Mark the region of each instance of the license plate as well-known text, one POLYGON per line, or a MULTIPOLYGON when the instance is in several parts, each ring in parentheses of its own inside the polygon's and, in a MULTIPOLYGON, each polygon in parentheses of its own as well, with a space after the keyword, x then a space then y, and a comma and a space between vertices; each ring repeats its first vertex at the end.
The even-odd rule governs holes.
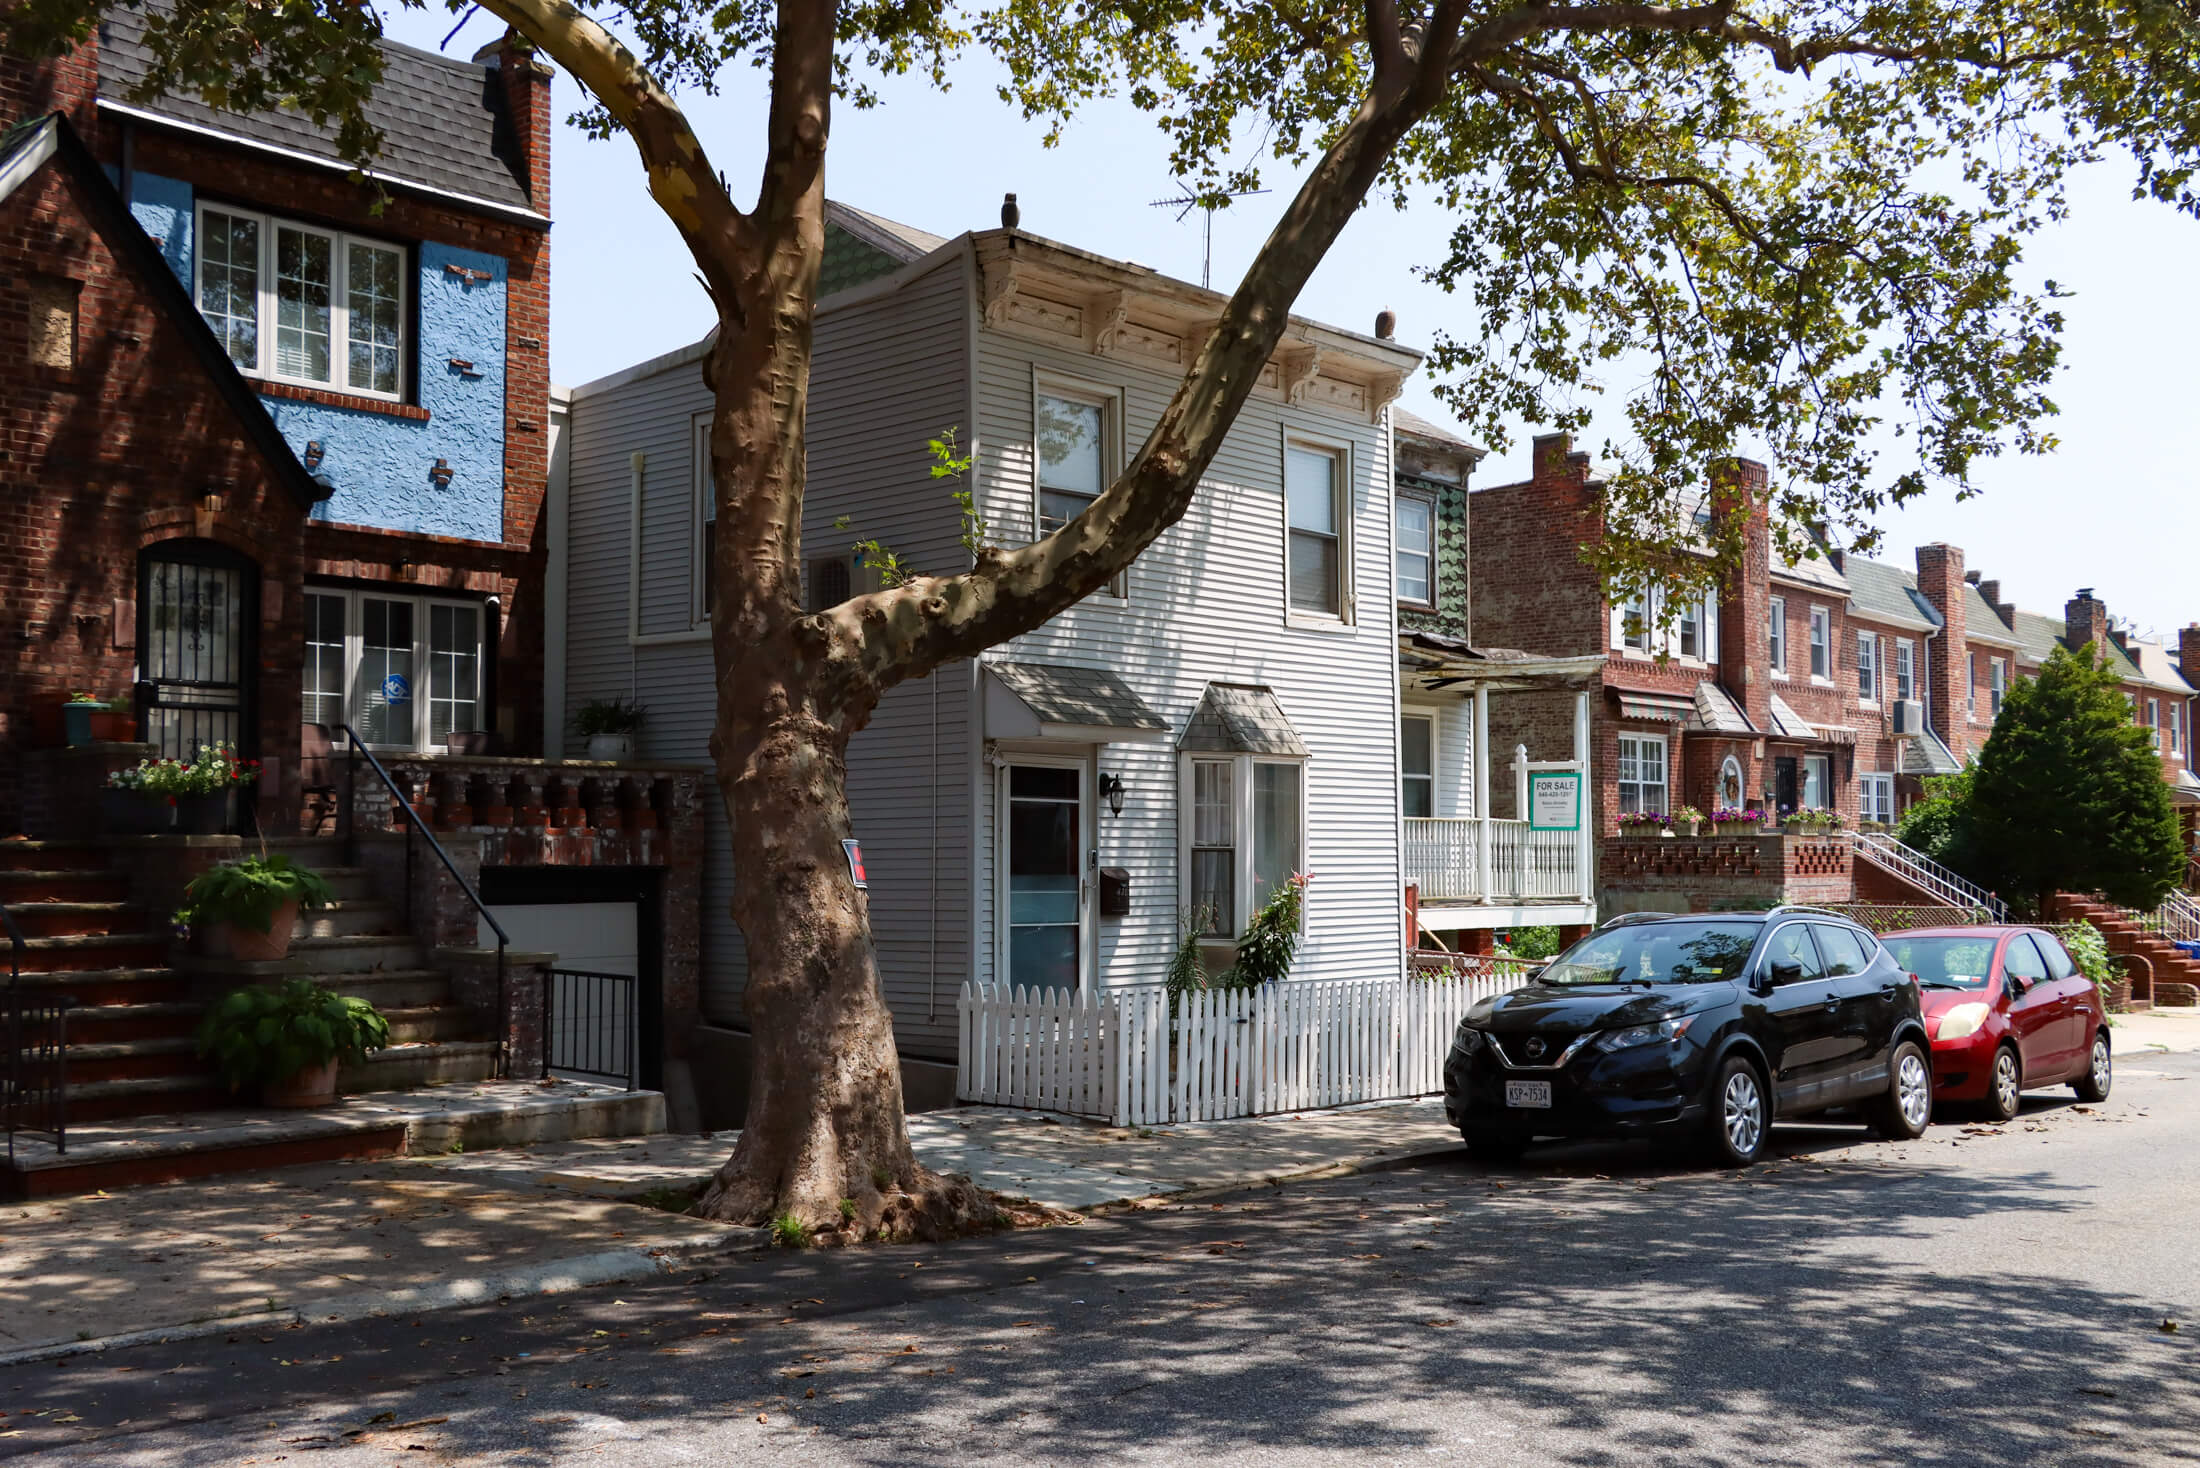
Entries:
POLYGON ((1505 1083, 1505 1102, 1508 1107, 1549 1109, 1552 1105, 1551 1081, 1509 1081, 1505 1083))

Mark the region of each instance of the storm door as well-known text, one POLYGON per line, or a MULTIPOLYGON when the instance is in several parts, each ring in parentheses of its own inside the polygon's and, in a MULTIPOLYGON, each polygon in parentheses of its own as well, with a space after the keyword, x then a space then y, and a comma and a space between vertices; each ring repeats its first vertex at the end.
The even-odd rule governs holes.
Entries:
POLYGON ((256 664, 253 633, 257 620, 257 576, 249 560, 208 542, 181 542, 149 548, 140 554, 139 633, 141 737, 165 757, 189 760, 204 746, 227 745, 245 755, 257 753, 251 712, 256 664))
POLYGON ((1083 769, 1071 766, 1012 764, 1006 771, 1007 983, 1032 988, 1074 990, 1079 986, 1083 948, 1083 769))

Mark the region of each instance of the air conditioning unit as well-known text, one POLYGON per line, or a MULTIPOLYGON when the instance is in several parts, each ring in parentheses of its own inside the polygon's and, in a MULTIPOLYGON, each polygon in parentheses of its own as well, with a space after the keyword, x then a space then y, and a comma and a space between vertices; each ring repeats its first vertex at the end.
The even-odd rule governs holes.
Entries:
POLYGON ((1922 702, 1915 700, 1895 700, 1892 705, 1892 720, 1893 732, 1896 737, 1917 737, 1926 733, 1922 702))

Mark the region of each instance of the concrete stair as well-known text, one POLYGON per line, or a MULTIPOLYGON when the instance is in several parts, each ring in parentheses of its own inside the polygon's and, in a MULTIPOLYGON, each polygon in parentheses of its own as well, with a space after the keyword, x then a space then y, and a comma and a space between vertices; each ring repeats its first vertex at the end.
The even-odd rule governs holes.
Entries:
POLYGON ((2147 963, 2126 966, 2133 990, 2127 1007, 2136 1011, 2187 1000, 2187 993, 2200 993, 2200 964, 2163 935, 2140 926, 2127 912, 2087 898, 2061 894, 2056 899, 2056 916, 2063 921, 2085 920, 2099 930, 2113 955, 2140 955, 2147 963))

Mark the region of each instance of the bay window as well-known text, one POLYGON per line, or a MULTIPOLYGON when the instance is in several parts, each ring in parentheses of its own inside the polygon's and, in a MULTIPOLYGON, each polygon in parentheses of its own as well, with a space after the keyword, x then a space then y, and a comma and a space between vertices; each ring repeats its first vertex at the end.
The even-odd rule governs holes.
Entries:
POLYGON ((442 752, 451 734, 485 730, 488 711, 484 681, 486 607, 480 603, 382 594, 367 590, 307 589, 305 600, 306 633, 301 720, 337 729, 348 722, 367 745, 379 748, 442 752))
POLYGON ((1644 811, 1663 813, 1667 811, 1667 741, 1663 735, 1623 733, 1618 736, 1618 796, 1621 813, 1644 811))
POLYGON ((400 247, 285 220, 208 204, 199 208, 194 294, 201 312, 235 365, 248 375, 395 400, 403 394, 407 310, 405 252, 400 247))
POLYGON ((1185 882, 1186 923, 1205 937, 1233 941, 1276 888, 1305 869, 1303 762, 1245 755, 1184 758, 1184 807, 1187 811, 1185 882))

